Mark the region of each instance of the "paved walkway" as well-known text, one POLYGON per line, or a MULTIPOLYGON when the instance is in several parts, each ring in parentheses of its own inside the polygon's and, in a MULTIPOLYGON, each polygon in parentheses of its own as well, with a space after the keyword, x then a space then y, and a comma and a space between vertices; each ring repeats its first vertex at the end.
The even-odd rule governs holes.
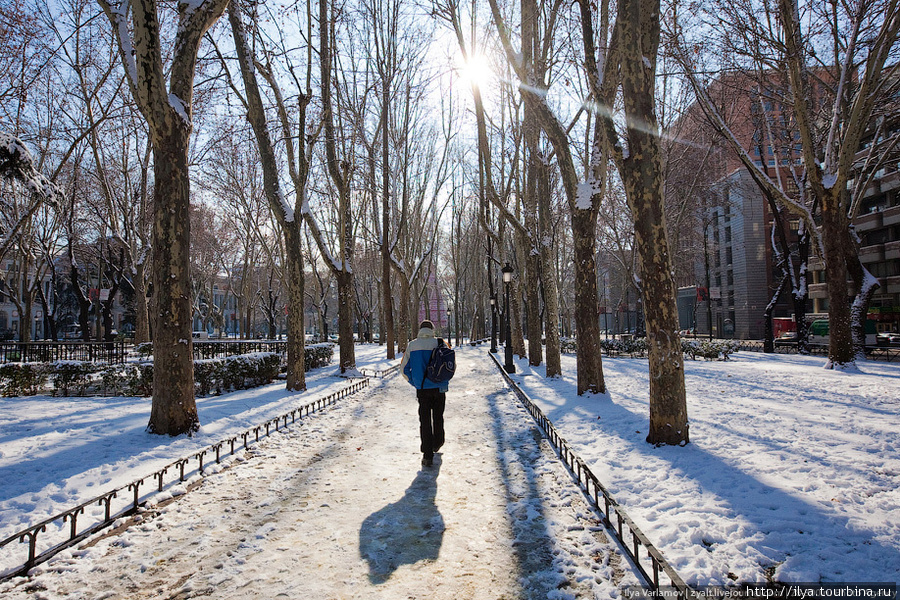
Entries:
POLYGON ((6 592, 3 598, 68 598, 177 599, 197 597, 324 600, 349 598, 424 599, 604 598, 617 596, 618 587, 637 583, 629 566, 615 551, 578 489, 528 416, 505 386, 482 348, 459 348, 459 367, 447 399, 446 421, 447 441, 431 469, 420 467, 415 393, 399 374, 374 383, 373 387, 260 442, 235 466, 206 478, 198 488, 173 502, 145 511, 134 525, 85 549, 70 551, 36 569, 32 577, 6 592))

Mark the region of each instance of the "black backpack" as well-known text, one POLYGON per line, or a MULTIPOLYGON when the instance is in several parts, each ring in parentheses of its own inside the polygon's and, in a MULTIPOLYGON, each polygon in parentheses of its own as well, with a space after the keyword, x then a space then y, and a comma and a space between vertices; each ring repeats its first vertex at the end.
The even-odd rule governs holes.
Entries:
POLYGON ((438 337, 438 343, 437 347, 433 349, 428 363, 426 369, 426 375, 428 379, 435 383, 443 383, 448 381, 455 375, 455 350, 445 345, 442 339, 438 337))

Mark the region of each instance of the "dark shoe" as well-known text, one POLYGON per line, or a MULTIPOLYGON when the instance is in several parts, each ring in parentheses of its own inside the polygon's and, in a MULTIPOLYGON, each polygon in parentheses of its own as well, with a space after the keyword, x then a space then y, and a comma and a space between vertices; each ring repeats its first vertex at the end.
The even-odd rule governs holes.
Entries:
POLYGON ((432 467, 433 465, 433 457, 431 456, 427 456, 427 455, 423 457, 422 462, 422 466, 425 467, 432 467))

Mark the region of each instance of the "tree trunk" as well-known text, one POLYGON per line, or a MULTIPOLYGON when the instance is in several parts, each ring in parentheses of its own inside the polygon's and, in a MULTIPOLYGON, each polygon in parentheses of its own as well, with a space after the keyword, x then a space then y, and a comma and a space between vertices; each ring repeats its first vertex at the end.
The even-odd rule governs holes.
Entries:
POLYGON ((545 316, 545 323, 544 334, 546 338, 546 376, 551 377, 557 377, 562 375, 561 366, 559 320, 559 299, 555 255, 553 251, 551 225, 550 202, 550 182, 548 166, 542 163, 540 167, 538 181, 539 225, 539 244, 544 296, 545 316))
MULTIPOLYGON (((154 172, 153 261, 153 289, 155 304, 153 318, 154 343, 153 398, 148 431, 152 433, 174 435, 193 432, 199 429, 199 420, 195 402, 192 348, 192 318, 190 276, 190 196, 188 166, 189 128, 173 123, 166 137, 154 146, 154 172)), ((170 114, 169 119, 176 119, 175 114, 170 114)))
POLYGON ((688 443, 689 438, 682 352, 679 335, 675 285, 666 234, 661 161, 655 103, 655 68, 660 32, 660 0, 623 0, 621 9, 623 54, 622 65, 623 95, 626 115, 629 155, 623 159, 623 180, 635 226, 635 239, 640 259, 643 303, 649 346, 650 396, 650 430, 646 441, 658 445, 678 445, 688 443))
POLYGON ((386 358, 391 360, 395 359, 395 333, 391 279, 392 266, 390 256, 391 240, 389 235, 391 218, 390 203, 389 127, 390 87, 390 80, 383 81, 382 118, 382 185, 383 189, 382 210, 382 242, 381 246, 382 266, 382 312, 384 321, 381 328, 385 335, 381 342, 386 343, 387 349, 386 358))
POLYGON ((290 391, 302 391, 307 389, 305 378, 305 355, 304 306, 305 285, 304 264, 302 252, 302 243, 298 222, 298 227, 284 227, 284 233, 286 248, 286 264, 288 300, 287 321, 287 374, 286 389, 290 391))
POLYGON ((509 319, 513 352, 521 358, 527 358, 523 322, 522 318, 524 313, 522 303, 523 294, 521 289, 522 285, 522 278, 514 277, 510 284, 509 319))
MULTIPOLYGON (((355 369, 355 351, 352 331, 353 325, 353 284, 354 278, 352 268, 353 246, 350 178, 352 164, 337 157, 337 133, 334 124, 334 114, 332 98, 332 39, 334 35, 334 16, 329 14, 329 8, 335 9, 325 0, 321 0, 319 6, 321 95, 325 141, 326 166, 330 177, 338 194, 338 223, 339 265, 334 260, 326 261, 336 279, 338 290, 338 318, 340 361, 340 373, 355 369)), ((327 248, 314 222, 314 237, 323 255, 327 255, 327 248)), ((312 213, 307 212, 304 217, 313 221, 312 213)))
POLYGON ((355 351, 353 333, 353 281, 352 272, 341 271, 336 274, 338 299, 338 325, 340 364, 340 372, 342 373, 355 368, 355 351))
MULTIPOLYGON (((229 20, 240 62, 242 77, 247 95, 248 117, 254 132, 263 169, 264 187, 270 210, 282 228, 285 246, 285 267, 284 272, 288 294, 288 313, 286 389, 290 391, 306 391, 305 372, 305 340, 303 307, 305 302, 305 281, 301 227, 302 222, 296 212, 288 217, 279 179, 278 164, 269 132, 253 61, 240 18, 240 9, 235 0, 229 10, 229 20)), ((270 326, 270 338, 275 338, 274 305, 270 326)), ((303 190, 304 180, 299 185, 298 196, 303 190)))
POLYGON ((822 196, 822 220, 823 240, 827 273, 826 287, 829 301, 829 333, 830 337, 828 363, 829 368, 839 368, 854 362, 855 358, 851 333, 850 304, 848 292, 848 268, 845 250, 845 242, 849 238, 848 219, 841 205, 839 192, 834 190, 822 196))
POLYGON ((138 344, 150 342, 149 317, 147 295, 147 289, 145 281, 145 264, 141 262, 135 265, 134 282, 135 293, 134 300, 135 322, 134 343, 138 344))
POLYGON ((576 325, 577 345, 576 363, 577 375, 577 391, 579 395, 586 393, 605 393, 606 389, 603 373, 600 344, 601 340, 598 313, 599 306, 595 264, 596 246, 596 217, 591 210, 576 209, 572 214, 572 220, 574 255, 575 300, 574 315, 576 325))
POLYGON ((400 291, 398 317, 398 351, 404 354, 411 336, 410 317, 410 304, 411 300, 409 280, 405 277, 400 275, 400 291))

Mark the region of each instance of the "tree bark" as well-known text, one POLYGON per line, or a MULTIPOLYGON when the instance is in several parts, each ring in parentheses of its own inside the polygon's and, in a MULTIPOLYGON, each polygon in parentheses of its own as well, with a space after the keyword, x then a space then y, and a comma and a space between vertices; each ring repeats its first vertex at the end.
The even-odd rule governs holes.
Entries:
POLYGON ((623 179, 635 226, 635 239, 641 263, 641 286, 649 349, 650 393, 650 430, 646 441, 658 445, 681 445, 689 442, 683 362, 678 326, 675 285, 666 232, 661 161, 655 103, 655 69, 660 30, 660 0, 622 0, 619 17, 622 21, 622 83, 626 117, 629 154, 623 160, 623 179))
POLYGON ((149 126, 154 158, 154 210, 152 236, 154 308, 152 318, 154 341, 153 399, 148 432, 175 435, 197 431, 199 424, 194 394, 191 324, 190 247, 190 187, 188 164, 194 75, 199 45, 205 33, 223 13, 228 0, 203 0, 199 3, 179 5, 178 27, 174 42, 175 53, 169 73, 163 68, 160 26, 155 0, 136 0, 132 5, 133 38, 128 32, 128 3, 111 5, 107 0, 98 1, 111 23, 132 95, 149 126))
MULTIPOLYGON (((167 136, 162 136, 154 146, 154 209, 152 234, 154 311, 153 316, 154 346, 153 399, 148 429, 150 433, 177 435, 197 431, 200 425, 194 394, 194 377, 192 347, 192 316, 190 278, 190 196, 188 166, 189 128, 172 124, 167 136)), ((177 117, 173 114, 168 117, 169 123, 177 117)))
POLYGON ((538 205, 539 213, 538 234, 543 285, 545 314, 545 324, 544 333, 546 340, 546 376, 551 377, 557 377, 562 375, 559 321, 559 297, 555 255, 552 242, 553 238, 551 228, 549 167, 541 162, 539 171, 538 184, 538 205))
POLYGON ((145 281, 145 265, 142 261, 134 265, 134 281, 135 295, 134 299, 135 321, 135 325, 134 340, 135 344, 145 343, 150 341, 149 316, 147 296, 147 287, 145 281))

